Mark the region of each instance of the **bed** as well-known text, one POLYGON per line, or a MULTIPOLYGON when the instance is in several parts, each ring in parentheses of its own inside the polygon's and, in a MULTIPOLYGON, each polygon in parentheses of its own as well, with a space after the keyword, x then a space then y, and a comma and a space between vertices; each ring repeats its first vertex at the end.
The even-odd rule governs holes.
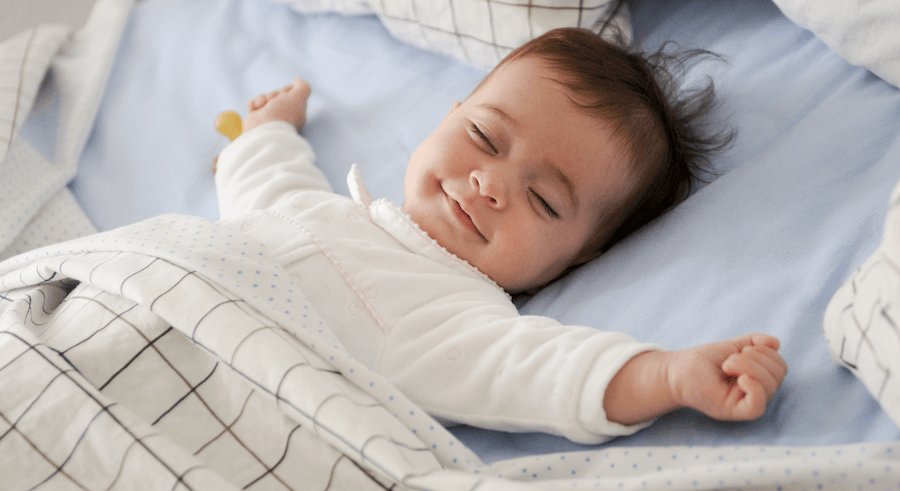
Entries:
MULTIPOLYGON (((517 304, 523 313, 548 315, 567 323, 623 332, 673 350, 757 330, 779 336, 790 372, 762 418, 748 423, 717 422, 689 410, 675 411, 633 435, 590 447, 541 433, 506 433, 465 426, 442 427, 336 347, 315 313, 302 311, 302 297, 274 264, 259 258, 257 274, 270 275, 275 295, 257 298, 251 285, 236 275, 247 255, 265 255, 259 244, 223 244, 210 165, 228 141, 212 127, 219 111, 244 111, 247 99, 303 75, 314 89, 304 132, 333 188, 345 192, 348 166, 356 162, 371 194, 400 203, 406 159, 456 101, 464 98, 516 38, 464 29, 484 16, 446 18, 419 2, 220 0, 98 0, 88 24, 76 33, 59 26, 42 26, 1 44, 3 69, 0 205, 0 309, 0 473, 13 489, 541 489, 896 489, 900 480, 899 398, 890 375, 900 350, 891 310, 900 281, 872 273, 891 256, 892 193, 900 178, 900 10, 892 4, 748 0, 635 0, 613 20, 648 50, 669 41, 722 54, 724 62, 708 61, 688 73, 686 88, 712 77, 722 103, 715 116, 738 129, 735 143, 713 161, 718 175, 679 206, 590 263, 517 304), (823 330, 827 310, 834 319, 854 318, 856 328, 823 330), (78 315, 90 311, 99 319, 71 336, 78 315), (222 280, 197 280, 215 259, 222 280), (877 299, 865 304, 859 297, 868 287, 877 299), (220 305, 249 305, 222 313, 220 305)), ((592 24, 605 15, 606 2, 578 2, 582 17, 554 17, 552 22, 592 24)), ((488 1, 491 15, 521 21, 520 5, 488 1)), ((529 2, 528 14, 542 20, 543 11, 529 2)))

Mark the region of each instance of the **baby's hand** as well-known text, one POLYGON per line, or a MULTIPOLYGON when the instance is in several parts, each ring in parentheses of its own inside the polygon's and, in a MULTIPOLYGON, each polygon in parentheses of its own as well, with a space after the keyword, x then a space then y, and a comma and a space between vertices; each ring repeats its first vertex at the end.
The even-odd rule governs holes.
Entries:
POLYGON ((307 82, 298 77, 292 85, 286 86, 279 90, 273 91, 268 94, 261 94, 248 102, 248 114, 243 123, 243 131, 248 131, 267 122, 282 121, 292 124, 299 130, 305 124, 307 100, 310 94, 311 89, 307 82))
POLYGON ((699 346, 678 352, 670 368, 670 378, 674 398, 681 405, 694 408, 714 418, 722 420, 748 420, 758 418, 765 413, 767 403, 779 387, 787 371, 787 365, 778 353, 779 343, 777 338, 762 334, 751 334, 728 340, 699 346))

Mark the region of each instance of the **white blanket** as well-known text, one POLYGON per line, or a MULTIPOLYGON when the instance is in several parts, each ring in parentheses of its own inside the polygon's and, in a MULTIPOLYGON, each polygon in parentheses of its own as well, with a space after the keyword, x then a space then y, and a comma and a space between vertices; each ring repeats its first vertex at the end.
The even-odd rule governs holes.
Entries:
POLYGON ((258 242, 206 220, 178 215, 167 215, 116 230, 32 251, 0 263, 0 452, 0 472, 8 489, 171 489, 180 485, 190 489, 282 488, 287 489, 525 489, 632 489, 689 489, 723 487, 786 488, 824 484, 823 489, 863 486, 873 481, 890 488, 900 485, 900 444, 892 443, 813 448, 755 447, 699 448, 648 447, 550 455, 482 465, 466 447, 377 375, 348 357, 297 288, 258 242))
POLYGON ((0 266, 0 394, 1 474, 12 489, 26 489, 38 484, 66 482, 87 489, 128 488, 140 484, 152 489, 172 488, 176 483, 206 489, 282 484, 320 489, 335 480, 345 489, 375 489, 441 471, 439 460, 472 464, 478 459, 384 381, 347 357, 322 321, 260 244, 207 221, 191 217, 165 216, 133 226, 20 256, 0 266))

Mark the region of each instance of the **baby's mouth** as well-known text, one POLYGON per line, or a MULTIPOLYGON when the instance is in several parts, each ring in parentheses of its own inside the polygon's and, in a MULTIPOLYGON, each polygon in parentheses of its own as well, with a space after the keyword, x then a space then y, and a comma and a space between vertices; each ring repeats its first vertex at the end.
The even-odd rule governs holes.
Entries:
POLYGON ((483 235, 475 224, 471 217, 462 207, 458 201, 448 196, 450 203, 451 209, 457 218, 465 228, 471 230, 479 236, 486 242, 488 241, 483 235))

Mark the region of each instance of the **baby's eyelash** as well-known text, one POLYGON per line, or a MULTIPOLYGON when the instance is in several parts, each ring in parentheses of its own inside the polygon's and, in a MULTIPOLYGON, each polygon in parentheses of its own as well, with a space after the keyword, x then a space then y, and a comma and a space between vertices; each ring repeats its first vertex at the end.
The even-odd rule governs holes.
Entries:
POLYGON ((470 123, 470 127, 483 142, 487 144, 493 154, 499 153, 492 143, 487 137, 475 123, 470 123))
POLYGON ((539 204, 543 207, 550 217, 554 219, 558 219, 559 215, 555 211, 538 193, 533 190, 530 190, 531 194, 538 200, 539 204))

